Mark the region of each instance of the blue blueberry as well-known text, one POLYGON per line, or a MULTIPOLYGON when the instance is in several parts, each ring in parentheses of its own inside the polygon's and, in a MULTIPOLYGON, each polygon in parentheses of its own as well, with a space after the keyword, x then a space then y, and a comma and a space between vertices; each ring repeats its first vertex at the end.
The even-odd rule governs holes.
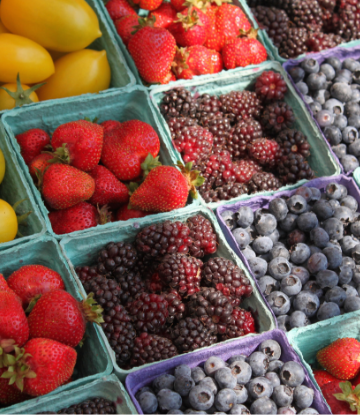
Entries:
POLYGON ((345 256, 344 256, 342 261, 342 265, 347 266, 348 266, 352 269, 354 270, 356 266, 354 260, 352 258, 345 256))
POLYGON ((357 286, 359 286, 360 284, 360 266, 357 265, 353 271, 354 271, 353 276, 352 282, 357 286))
POLYGON ((310 238, 313 243, 319 248, 325 248, 329 242, 330 239, 328 234, 323 228, 319 227, 312 229, 310 233, 310 238))
MULTIPOLYGON (((337 114, 334 118, 333 126, 340 129, 341 132, 347 127, 348 123, 347 117, 341 114, 337 114)), ((346 154, 346 150, 343 154, 344 155, 346 154)), ((341 140, 342 138, 342 133, 341 135, 341 140)), ((342 150, 342 147, 341 148, 342 150)))
POLYGON ((315 91, 324 89, 326 84, 326 79, 325 75, 319 72, 320 73, 312 73, 307 77, 306 82, 307 85, 310 90, 315 91))
POLYGON ((287 206, 291 213, 299 215, 300 214, 306 212, 307 208, 307 203, 305 198, 299 195, 294 194, 296 195, 291 196, 287 201, 287 206))
POLYGON ((353 136, 356 138, 354 139, 358 138, 358 134, 356 134, 356 133, 360 127, 360 115, 350 115, 352 116, 348 117, 348 126, 354 128, 353 132, 353 136))
POLYGON ((320 305, 320 302, 318 296, 308 291, 302 291, 295 297, 293 305, 295 310, 300 311, 301 311, 308 317, 313 317, 316 313, 320 305))
POLYGON ((345 114, 349 117, 353 115, 360 115, 360 107, 358 103, 354 102, 350 102, 346 103, 344 108, 345 114))
POLYGON ((283 315, 288 313, 291 305, 289 297, 284 293, 279 291, 273 291, 270 295, 266 297, 267 300, 275 315, 276 316, 278 316, 283 315))
POLYGON ((236 404, 235 406, 246 402, 248 398, 248 392, 246 386, 242 384, 238 384, 234 387, 234 391, 236 394, 236 404))
POLYGON ((235 404, 237 397, 237 396, 233 389, 227 388, 226 388, 219 391, 215 398, 214 404, 217 410, 219 411, 228 412, 235 404))
POLYGON ((327 246, 329 247, 324 248, 322 252, 326 256, 328 263, 327 268, 331 269, 332 270, 337 268, 341 265, 342 261, 342 254, 341 249, 338 248, 340 247, 327 246))
POLYGON ((341 247, 344 255, 351 255, 352 250, 359 242, 359 240, 353 236, 351 235, 346 235, 340 242, 341 247))
POLYGON ((341 307, 342 307, 346 298, 346 292, 340 287, 336 286, 326 292, 325 297, 325 301, 329 303, 334 303, 341 307))
POLYGON ((315 101, 313 102, 309 105, 310 109, 315 116, 319 111, 323 110, 322 109, 322 104, 321 106, 320 102, 315 101))
POLYGON ((295 276, 295 277, 299 278, 300 281, 302 285, 306 284, 310 277, 308 270, 306 268, 299 266, 293 266, 291 270, 291 275, 295 276))
POLYGON ((320 71, 325 75, 327 80, 330 81, 334 79, 335 77, 335 70, 331 65, 327 63, 323 63, 320 67, 320 71))
POLYGON ((315 59, 309 58, 301 62, 300 67, 304 70, 306 74, 310 74, 319 72, 320 68, 320 66, 318 62, 315 59))
MULTIPOLYGON (((137 399, 142 410, 144 414, 152 414, 156 412, 158 407, 158 400, 156 396, 152 393, 148 391, 141 393, 139 397, 137 399)), ((181 405, 182 404, 180 404, 179 409, 181 405)))
POLYGON ((268 371, 265 375, 265 376, 271 383, 273 388, 274 388, 280 385, 280 379, 277 373, 268 371))
POLYGON ((254 276, 258 279, 262 277, 266 274, 268 266, 268 264, 266 261, 262 259, 257 257, 258 258, 250 258, 248 261, 250 268, 250 269, 254 276))
MULTIPOLYGON (((352 100, 351 101, 355 102, 359 102, 360 100, 360 93, 359 89, 356 89, 352 88, 352 96, 352 100)), ((353 85, 351 85, 351 87, 355 86, 353 85)), ((358 73, 360 74, 359 70, 358 73)), ((358 86, 357 84, 356 86, 358 86)))
POLYGON ((352 280, 353 274, 353 270, 351 267, 347 266, 342 266, 340 267, 339 278, 339 285, 348 284, 352 280))
POLYGON ((284 406, 290 406, 293 400, 293 390, 291 387, 284 385, 280 385, 275 388, 273 393, 272 398, 277 406, 283 407, 284 406))
POLYGON ((343 238, 344 228, 342 222, 338 219, 334 218, 330 218, 326 220, 325 220, 323 224, 323 227, 325 231, 329 234, 330 240, 335 240, 337 241, 342 239, 343 238))
POLYGON ((346 83, 336 82, 331 86, 330 92, 332 97, 337 99, 342 102, 347 102, 351 100, 352 96, 352 90, 349 84, 346 83))
POLYGON ((238 226, 243 227, 241 228, 246 228, 252 224, 254 220, 254 214, 251 208, 247 206, 241 206, 238 211, 235 215, 238 226))
POLYGON ((360 297, 352 296, 348 297, 347 297, 344 303, 344 310, 346 313, 355 311, 360 310, 360 297))
POLYGON ((305 292, 309 292, 316 295, 319 299, 323 297, 324 293, 323 289, 321 288, 317 282, 313 280, 309 280, 304 286, 303 284, 303 291, 305 292))
POLYGON ((269 204, 269 210, 278 221, 284 220, 285 219, 288 212, 289 211, 285 200, 281 198, 276 198, 272 200, 271 200, 269 204))
POLYGON ((343 114, 344 112, 344 104, 338 100, 334 98, 331 98, 326 101, 323 107, 324 110, 327 110, 335 114, 343 114))
POLYGON ((338 200, 341 199, 342 195, 342 190, 340 186, 336 183, 329 183, 326 187, 325 192, 326 196, 330 199, 334 199, 338 200))
POLYGON ((327 63, 332 66, 335 70, 341 69, 342 65, 342 62, 336 57, 330 57, 326 59, 325 58, 325 63, 327 63))
POLYGON ((335 303, 331 302, 323 302, 325 303, 321 304, 317 313, 317 319, 320 321, 326 320, 340 315, 340 310, 339 306, 335 303))
POLYGON ((289 317, 289 324, 291 329, 293 328, 304 327, 310 324, 310 321, 303 311, 294 311, 289 317))
POLYGON ((314 187, 309 187, 310 190, 311 188, 312 195, 310 201, 312 201, 316 202, 316 201, 320 200, 321 196, 321 192, 318 188, 314 187))
POLYGON ((358 203, 356 199, 352 196, 350 195, 348 195, 341 199, 340 204, 342 206, 348 207, 348 208, 354 212, 356 212, 358 208, 358 203))
POLYGON ((225 367, 221 368, 215 372, 215 376, 214 377, 220 389, 227 388, 234 388, 237 383, 236 377, 234 376, 231 368, 225 367))
POLYGON ((266 236, 270 235, 276 229, 277 225, 277 220, 272 214, 266 213, 255 218, 255 223, 254 221, 255 228, 259 235, 266 236))
POLYGON ((286 258, 280 257, 276 257, 269 263, 268 267, 268 271, 271 276, 277 280, 280 280, 290 275, 291 271, 291 266, 289 262, 286 258))
POLYGON ((258 414, 262 415, 269 414, 275 414, 277 411, 277 407, 273 400, 270 399, 266 397, 265 397, 255 400, 251 405, 250 410, 251 414, 258 414))
POLYGON ((354 286, 346 284, 342 285, 343 290, 345 291, 346 297, 355 296, 359 296, 358 292, 354 286))
POLYGON ((251 379, 248 385, 247 386, 249 395, 254 399, 258 399, 263 397, 267 397, 270 398, 273 393, 273 388, 272 384, 268 378, 264 377, 257 377, 252 379, 251 379))
POLYGON ((315 415, 320 413, 315 409, 311 407, 310 408, 306 408, 302 410, 299 412, 298 413, 298 414, 303 415, 303 414, 310 415, 315 415))
POLYGON ((276 291, 278 291, 280 286, 279 282, 270 276, 265 276, 259 279, 258 282, 260 290, 260 292, 266 296, 268 296, 271 292, 276 291))
POLYGON ((238 415, 250 415, 250 412, 248 408, 244 405, 240 404, 235 404, 231 409, 229 413, 231 414, 238 415))
POLYGON ((351 155, 344 155, 340 160, 341 163, 346 173, 355 170, 358 166, 359 168, 359 162, 357 158, 355 156, 351 155))
POLYGON ((285 363, 280 372, 280 378, 283 384, 284 384, 292 388, 294 388, 302 384, 305 378, 305 373, 303 367, 298 363, 293 361, 289 361, 285 363))
POLYGON ((179 409, 172 409, 168 411, 167 414, 175 415, 179 414, 180 415, 185 413, 179 409))
POLYGON ((335 212, 335 209, 338 207, 340 207, 340 203, 339 200, 331 199, 330 198, 329 203, 333 208, 335 212))
POLYGON ((279 241, 280 237, 280 233, 278 229, 275 229, 273 233, 272 233, 268 236, 271 240, 273 244, 273 245, 279 241))
POLYGON ((174 390, 183 397, 188 395, 191 389, 195 386, 195 382, 191 376, 176 375, 174 383, 174 390))
MULTIPOLYGON (((293 67, 289 69, 289 73, 295 83, 296 83, 303 80, 305 76, 305 72, 302 68, 298 66, 299 67, 293 67)), ((334 72, 334 77, 335 75, 335 70, 334 72)))
POLYGON ((310 202, 312 200, 313 194, 311 188, 303 186, 297 189, 296 190, 294 194, 302 196, 306 201, 306 202, 310 202))
POLYGON ((268 373, 271 372, 280 373, 280 371, 282 367, 284 364, 285 363, 280 360, 274 360, 269 363, 268 372, 268 373))
POLYGON ((352 250, 351 255, 357 265, 358 264, 360 263, 360 244, 356 245, 352 250))
POLYGON ((149 392, 153 394, 154 394, 154 392, 152 388, 148 386, 145 386, 141 388, 136 392, 135 397, 138 401, 140 396, 140 395, 145 392, 149 392))
POLYGON ((307 84, 305 82, 301 81, 295 84, 301 94, 305 96, 309 93, 309 89, 307 84))
POLYGON ((182 404, 182 398, 178 393, 173 391, 169 389, 161 389, 157 395, 158 405, 160 410, 164 412, 173 409, 180 409, 180 408, 182 404))
POLYGON ((262 342, 259 347, 259 351, 260 351, 268 356, 270 362, 274 360, 278 360, 281 356, 281 347, 280 345, 277 341, 270 339, 262 342))
POLYGON ((279 225, 282 230, 286 232, 290 232, 296 229, 297 225, 296 221, 298 216, 298 215, 290 213, 288 213, 285 219, 279 222, 279 225))
POLYGON ((318 226, 318 219, 315 213, 311 212, 306 212, 301 214, 300 214, 298 218, 297 219, 297 224, 299 229, 305 232, 310 232, 310 231, 318 226))
POLYGON ((200 386, 208 389, 212 392, 211 393, 215 395, 218 391, 218 387, 216 383, 212 377, 205 377, 204 379, 199 382, 198 386, 200 386))
POLYGON ((229 211, 225 211, 221 213, 221 216, 225 223, 227 227, 231 230, 232 230, 235 228, 236 224, 235 215, 233 212, 229 211))
POLYGON ((360 84, 360 71, 358 70, 354 72, 352 76, 352 79, 355 84, 360 84))
POLYGON ((295 388, 294 393, 294 404, 295 404, 297 408, 302 409, 308 408, 312 405, 314 397, 314 390, 304 385, 300 385, 295 388))
POLYGON ((252 371, 252 376, 255 377, 264 376, 267 371, 269 364, 269 359, 267 355, 261 352, 256 351, 251 354, 248 362, 251 367, 252 371))
POLYGON ((358 70, 360 70, 360 63, 354 59, 352 58, 346 58, 343 62, 343 63, 342 67, 345 69, 350 70, 348 71, 354 72, 358 70))
POLYGON ((340 69, 336 70, 336 77, 340 77, 344 78, 348 80, 348 83, 350 83, 352 78, 352 74, 351 71, 346 68, 342 67, 342 69, 340 69))
POLYGON ((308 260, 311 254, 309 247, 305 244, 303 243, 299 243, 297 244, 292 246, 290 250, 291 254, 290 258, 291 262, 298 265, 299 264, 303 263, 308 260))
POLYGON ((271 255, 273 259, 278 258, 276 257, 281 257, 286 259, 290 259, 290 253, 285 246, 278 244, 277 244, 272 248, 271 253, 271 255))
POLYGON ((279 407, 277 413, 279 415, 295 415, 297 413, 295 408, 293 407, 279 407))
POLYGON ((333 125, 334 118, 334 114, 328 110, 322 110, 316 114, 315 118, 318 123, 320 127, 326 127, 331 125, 332 123, 333 125))
POLYGON ((341 130, 337 127, 333 125, 325 127, 324 132, 324 134, 326 138, 331 145, 337 145, 341 143, 342 139, 342 134, 341 130))
POLYGON ((327 269, 328 265, 328 261, 326 257, 323 253, 316 253, 312 255, 311 256, 307 262, 307 268, 310 274, 314 275, 315 274, 322 270, 323 270, 327 269))
POLYGON ((178 366, 177 366, 174 371, 174 375, 175 377, 180 376, 185 376, 190 377, 191 375, 191 368, 187 365, 183 364, 178 366))
POLYGON ((308 95, 303 95, 303 97, 302 97, 304 102, 308 105, 312 104, 314 101, 312 97, 308 95))
POLYGON ((250 365, 247 362, 243 361, 236 361, 231 363, 229 368, 231 371, 232 375, 236 380, 238 384, 247 384, 251 378, 252 374, 252 369, 250 365))
POLYGON ((201 384, 198 385, 192 388, 189 394, 189 402, 192 408, 196 409, 194 410, 206 411, 211 408, 214 402, 214 395, 211 390, 207 387, 205 386, 201 386, 201 384))
POLYGON ((167 389, 174 390, 174 384, 175 378, 173 375, 169 374, 165 374, 158 376, 152 383, 153 391, 154 389, 155 394, 159 392, 162 389, 167 389))
POLYGON ((216 356, 211 356, 211 357, 207 359, 204 365, 204 370, 207 376, 214 376, 214 374, 217 370, 226 366, 224 360, 216 356))
POLYGON ((328 219, 332 217, 334 213, 334 209, 327 200, 322 199, 318 201, 313 205, 312 210, 317 216, 321 221, 328 219))
POLYGON ((237 228, 232 231, 233 235, 240 249, 244 249, 249 245, 250 241, 250 237, 248 233, 242 228, 237 228))
POLYGON ((358 131, 354 126, 348 125, 350 126, 345 127, 343 131, 342 132, 342 138, 343 142, 347 144, 351 144, 353 143, 359 138, 358 131))
POLYGON ((246 355, 242 354, 238 355, 235 355, 231 357, 227 360, 227 364, 230 365, 234 362, 236 362, 241 361, 246 362, 246 361, 248 357, 246 355))
POLYGON ((316 281, 320 287, 320 288, 324 289, 325 288, 332 288, 338 285, 339 279, 338 275, 334 271, 327 269, 328 270, 323 270, 316 274, 316 281))
POLYGON ((206 377, 206 375, 204 371, 201 367, 198 366, 191 369, 191 376, 195 382, 197 384, 206 377))
POLYGON ((282 316, 277 316, 277 318, 278 328, 283 331, 286 332, 290 330, 289 321, 289 316, 287 315, 280 315, 282 316))
POLYGON ((249 261, 249 259, 254 258, 256 258, 256 254, 252 249, 251 247, 247 246, 246 248, 242 250, 242 253, 247 260, 249 261))
POLYGON ((282 279, 281 282, 281 291, 287 295, 288 297, 296 295, 301 291, 302 287, 302 286, 301 282, 299 278, 293 275, 289 275, 289 276, 282 279))
POLYGON ((347 155, 347 148, 346 144, 343 144, 343 143, 336 146, 332 146, 332 149, 334 153, 339 159, 340 160, 347 155))
POLYGON ((273 243, 271 239, 267 236, 259 236, 253 241, 252 245, 252 249, 258 254, 264 254, 270 252, 273 247, 273 243))

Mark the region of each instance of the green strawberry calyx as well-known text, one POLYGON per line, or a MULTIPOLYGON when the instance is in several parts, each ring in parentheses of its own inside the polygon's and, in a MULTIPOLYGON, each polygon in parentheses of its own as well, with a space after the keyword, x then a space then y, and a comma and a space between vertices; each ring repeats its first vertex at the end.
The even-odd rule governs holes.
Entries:
POLYGON ((7 367, 9 364, 9 357, 8 353, 10 353, 17 349, 17 345, 15 345, 15 341, 11 339, 2 339, 4 340, 0 340, 0 368, 7 367))
POLYGON ((195 26, 203 26, 203 24, 200 19, 198 12, 193 6, 189 6, 187 14, 184 15, 183 12, 178 13, 177 16, 178 20, 175 20, 174 23, 181 23, 185 31, 189 30, 195 26))
POLYGON ((30 104, 35 102, 31 100, 30 95, 36 90, 42 86, 46 84, 44 83, 40 83, 42 84, 35 85, 26 90, 24 90, 22 86, 20 80, 20 76, 18 72, 17 77, 17 82, 16 80, 17 87, 17 91, 13 92, 8 89, 4 87, 0 87, 0 89, 2 89, 6 92, 7 92, 9 96, 15 100, 15 107, 20 107, 26 104, 30 104))
POLYGON ((105 205, 100 208, 98 204, 97 206, 98 222, 100 225, 105 224, 111 222, 111 213, 108 206, 106 205, 105 205))
POLYGON ((152 15, 151 17, 139 17, 138 21, 138 25, 133 27, 134 31, 131 32, 132 36, 133 35, 141 29, 145 27, 154 27, 156 20, 156 16, 152 15))
POLYGON ((99 325, 104 322, 103 315, 102 316, 103 310, 103 309, 96 301, 93 297, 95 293, 90 293, 87 297, 87 298, 82 301, 81 306, 82 311, 87 321, 92 322, 93 322, 99 325))
POLYGON ((171 68, 175 75, 179 76, 185 69, 189 69, 189 65, 187 63, 188 58, 190 54, 187 48, 182 48, 176 47, 176 54, 174 60, 171 65, 171 68))
POLYGON ((22 393, 24 384, 24 378, 36 378, 36 373, 30 369, 30 366, 26 364, 27 358, 32 356, 30 354, 26 353, 24 348, 21 349, 16 347, 15 350, 15 355, 6 355, 7 362, 6 366, 8 369, 1 376, 2 378, 9 379, 9 385, 15 384, 22 393))
POLYGON ((339 383, 339 387, 340 387, 343 393, 337 393, 333 395, 337 400, 342 401, 349 403, 351 411, 356 411, 358 415, 359 413, 360 415, 360 384, 355 387, 355 389, 353 389, 352 385, 348 380, 347 382, 343 382, 339 383))
POLYGON ((193 163, 191 162, 187 163, 185 166, 179 161, 177 161, 177 166, 187 180, 189 188, 190 194, 196 200, 198 196, 196 188, 200 186, 204 183, 205 179, 205 178, 201 176, 199 171, 195 170, 192 170, 193 163))
POLYGON ((157 167, 162 165, 162 164, 159 160, 159 156, 155 157, 155 158, 149 153, 142 164, 141 163, 141 168, 143 171, 143 178, 145 178, 153 168, 157 167))

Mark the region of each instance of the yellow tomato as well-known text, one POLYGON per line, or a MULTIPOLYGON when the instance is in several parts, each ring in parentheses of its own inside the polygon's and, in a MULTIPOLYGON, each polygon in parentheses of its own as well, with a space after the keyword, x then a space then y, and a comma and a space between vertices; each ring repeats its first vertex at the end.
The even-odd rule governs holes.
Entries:
POLYGON ((47 83, 36 92, 41 101, 45 100, 61 98, 79 95, 87 93, 96 93, 109 87, 111 79, 111 70, 107 58, 106 51, 98 51, 86 49, 81 51, 71 53, 59 59, 55 63, 55 74, 43 82, 47 83))
POLYGON ((95 13, 85 0, 1 0, 1 14, 3 23, 11 32, 31 39, 48 49, 56 51, 72 52, 85 48, 102 35, 99 26, 99 22, 95 13))
POLYGON ((0 148, 0 185, 3 180, 5 173, 5 159, 3 154, 0 148))
POLYGON ((0 199, 0 243, 4 243, 15 239, 18 229, 18 223, 16 214, 12 206, 3 200, 0 199))
POLYGON ((29 39, 13 34, 0 34, 0 82, 11 83, 15 83, 19 72, 21 81, 25 84, 39 83, 53 74, 55 69, 53 61, 49 53, 41 46, 29 39))
MULTIPOLYGON (((0 111, 14 108, 15 106, 15 100, 4 90, 0 88, 0 111)), ((1 85, 5 88, 6 88, 12 92, 16 92, 17 90, 17 85, 15 84, 4 84, 6 85, 1 85)), ((32 92, 29 97, 33 102, 39 102, 38 96, 37 96, 36 92, 32 92)), ((21 84, 23 85, 21 85, 24 90, 27 90, 31 87, 21 84)))
POLYGON ((1 20, 1 13, 0 15, 0 34, 5 33, 9 33, 9 32, 4 25, 1 20))

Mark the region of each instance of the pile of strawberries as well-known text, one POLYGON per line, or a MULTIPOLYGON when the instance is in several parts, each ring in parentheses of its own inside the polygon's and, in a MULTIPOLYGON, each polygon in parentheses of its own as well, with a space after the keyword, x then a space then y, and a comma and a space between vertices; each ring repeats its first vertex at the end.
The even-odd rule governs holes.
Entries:
POLYGON ((28 166, 31 175, 39 187, 49 213, 49 217, 53 230, 57 234, 64 234, 89 228, 112 221, 121 221, 133 218, 139 218, 153 213, 169 211, 185 206, 190 190, 195 196, 194 185, 199 183, 196 173, 190 171, 192 166, 162 166, 158 159, 160 148, 160 140, 152 126, 139 120, 132 120, 121 122, 109 120, 99 124, 85 120, 78 120, 60 125, 53 133, 51 140, 48 133, 41 129, 31 129, 16 136, 25 162, 28 166))
POLYGON ((259 64, 267 59, 267 52, 263 45, 256 39, 257 31, 252 28, 250 23, 243 11, 237 6, 228 4, 231 0, 204 1, 194 0, 172 0, 168 3, 161 0, 139 0, 132 2, 125 0, 108 0, 106 7, 119 35, 127 47, 144 82, 150 84, 158 83, 166 84, 177 79, 192 79, 193 76, 218 73, 224 69, 233 69, 237 67, 245 67, 251 64, 259 64), (136 12, 136 6, 149 11, 148 17, 140 19, 136 12))
POLYGON ((102 323, 102 308, 96 304, 91 294, 85 301, 79 302, 65 291, 65 286, 60 274, 42 265, 26 265, 11 274, 6 281, 4 276, 0 273, 0 405, 6 406, 18 403, 28 399, 46 394, 63 385, 72 381, 72 377, 77 358, 77 352, 75 348, 82 340, 85 334, 87 321, 102 323))

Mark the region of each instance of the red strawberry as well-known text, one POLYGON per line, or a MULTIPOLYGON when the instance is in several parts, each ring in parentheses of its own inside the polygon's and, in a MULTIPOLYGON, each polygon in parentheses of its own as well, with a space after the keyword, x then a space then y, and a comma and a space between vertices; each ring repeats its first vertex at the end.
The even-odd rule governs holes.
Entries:
POLYGON ((158 83, 163 80, 165 76, 169 73, 173 59, 175 55, 176 43, 174 37, 166 29, 157 27, 145 26, 132 36, 129 42, 128 47, 130 53, 143 80, 149 84, 158 83))
POLYGON ((139 17, 136 15, 129 15, 121 18, 115 21, 115 25, 117 32, 123 41, 126 47, 127 46, 133 34, 134 30, 134 29, 138 24, 139 17))
POLYGON ((0 368, 0 405, 8 406, 25 401, 25 400, 30 399, 30 396, 24 394, 18 389, 12 385, 9 385, 9 380, 1 377, 3 373, 7 371, 7 368, 0 368))
POLYGON ((250 63, 250 55, 249 44, 245 43, 243 38, 234 38, 229 40, 222 50, 222 57, 224 65, 226 69, 233 69, 237 67, 247 67, 250 63))
POLYGON ((167 84, 172 81, 176 81, 176 78, 173 72, 171 70, 160 82, 160 84, 167 84))
POLYGON ((80 120, 67 123, 61 125, 54 131, 51 143, 56 155, 57 155, 74 167, 84 171, 90 171, 99 163, 103 145, 104 132, 102 126, 85 120, 80 120))
POLYGON ((106 4, 106 8, 112 20, 115 21, 121 18, 122 17, 129 15, 136 15, 136 12, 131 6, 127 0, 109 0, 106 4))
POLYGON ((206 9, 205 13, 209 19, 209 33, 204 45, 206 48, 220 52, 223 46, 224 41, 222 33, 218 32, 216 24, 217 21, 216 16, 219 6, 214 4, 210 4, 212 5, 206 9))
POLYGON ((97 205, 102 206, 107 204, 113 207, 116 207, 124 203, 127 203, 129 199, 129 192, 127 187, 121 182, 104 166, 98 165, 89 173, 95 181, 95 191, 89 202, 95 206, 97 205))
POLYGON ((128 208, 128 205, 122 205, 124 206, 120 207, 116 213, 116 220, 119 221, 125 221, 129 219, 137 218, 141 218, 149 215, 155 213, 153 212, 145 212, 140 210, 128 208))
POLYGON ((19 296, 22 301, 24 308, 27 308, 32 299, 33 299, 37 296, 56 289, 65 289, 65 286, 60 274, 43 265, 25 265, 12 273, 7 280, 8 286, 19 296))
POLYGON ((142 9, 151 11, 155 10, 162 4, 162 0, 134 0, 132 1, 142 9))
POLYGON ((0 272, 0 292, 2 291, 13 292, 9 287, 3 275, 0 272))
POLYGON ((158 136, 152 126, 144 122, 137 120, 131 120, 122 123, 122 128, 118 130, 107 138, 104 145, 101 161, 119 180, 134 180, 142 174, 141 165, 149 153, 154 157, 158 155, 160 148, 160 141, 158 136))
POLYGON ((176 10, 170 3, 163 2, 157 9, 153 11, 149 14, 149 18, 154 17, 155 17, 155 20, 154 27, 157 27, 168 28, 169 24, 170 26, 176 18, 177 11, 176 10))
POLYGON ((338 380, 333 382, 325 384, 321 389, 324 397, 326 401, 330 407, 333 414, 357 414, 356 408, 358 405, 359 400, 358 395, 359 391, 353 391, 352 387, 350 382, 342 382, 338 380), (350 403, 354 404, 353 408, 350 407, 350 403))
POLYGON ((105 121, 100 124, 103 128, 104 132, 104 138, 105 140, 105 136, 113 131, 118 128, 121 127, 121 123, 119 121, 113 120, 109 120, 105 121))
POLYGON ((186 7, 186 0, 170 0, 170 3, 175 10, 179 12, 185 9, 186 7))
POLYGON ((222 58, 220 53, 214 50, 210 50, 211 54, 211 58, 213 66, 213 70, 212 73, 218 73, 222 71, 223 69, 223 63, 222 58))
POLYGON ((192 79, 194 76, 214 73, 219 72, 219 63, 217 62, 217 58, 214 54, 220 55, 217 53, 219 52, 211 51, 203 46, 192 46, 188 48, 179 48, 175 57, 173 66, 173 70, 176 75, 177 79, 192 79))
POLYGON ((352 379, 359 373, 360 367, 360 342, 354 338, 342 338, 335 341, 328 346, 318 351, 316 357, 321 366, 331 374, 339 379, 343 379, 345 380, 352 379))
POLYGON ((72 376, 77 357, 77 353, 73 348, 53 340, 42 338, 36 338, 28 341, 22 350, 22 355, 2 376, 11 377, 16 377, 16 386, 25 393, 34 397, 44 395, 51 392, 66 382, 72 376))
POLYGON ((81 302, 77 301, 72 295, 63 290, 55 290, 42 295, 33 308, 28 318, 29 327, 30 333, 29 338, 38 338, 40 337, 55 340, 72 347, 76 347, 85 335, 86 325, 87 322, 95 322, 99 324, 103 322, 102 314, 102 309, 93 298, 93 293, 85 300, 81 302))
POLYGON ((44 175, 43 174, 46 168, 51 164, 48 162, 54 158, 51 154, 47 153, 42 153, 38 155, 30 162, 29 166, 29 170, 30 174, 34 180, 37 180, 38 176, 44 175))
POLYGON ((31 129, 23 133, 17 135, 16 138, 21 150, 21 154, 25 162, 28 166, 31 161, 34 158, 42 152, 46 146, 50 144, 50 138, 48 134, 44 130, 36 128, 37 129, 31 129))
POLYGON ((64 209, 75 205, 83 201, 90 199, 94 193, 95 189, 95 181, 90 175, 74 167, 62 164, 53 164, 46 170, 43 178, 42 193, 45 200, 52 209, 64 209))
POLYGON ((168 29, 174 37, 178 45, 184 47, 198 45, 203 45, 208 36, 210 27, 210 21, 207 15, 198 8, 191 6, 176 15, 178 19, 174 21, 174 23, 169 26, 168 29))
POLYGON ((176 167, 168 166, 158 166, 151 170, 144 181, 132 195, 130 199, 130 204, 132 208, 145 211, 160 212, 166 212, 186 206, 185 205, 190 191, 195 198, 196 194, 195 186, 200 186, 203 182, 203 178, 198 176, 198 172, 190 171, 193 163, 188 163, 185 167, 181 166, 181 172, 176 167))
POLYGON ((321 388, 328 383, 338 381, 340 380, 333 376, 329 373, 323 370, 313 370, 313 372, 315 379, 319 386, 321 388))
POLYGON ((351 381, 351 382, 353 386, 354 387, 355 387, 360 384, 360 371, 359 374, 352 380, 351 381))
POLYGON ((246 44, 249 49, 250 57, 250 64, 259 64, 267 60, 267 52, 265 48, 256 38, 248 37, 246 38, 242 41, 246 44))

